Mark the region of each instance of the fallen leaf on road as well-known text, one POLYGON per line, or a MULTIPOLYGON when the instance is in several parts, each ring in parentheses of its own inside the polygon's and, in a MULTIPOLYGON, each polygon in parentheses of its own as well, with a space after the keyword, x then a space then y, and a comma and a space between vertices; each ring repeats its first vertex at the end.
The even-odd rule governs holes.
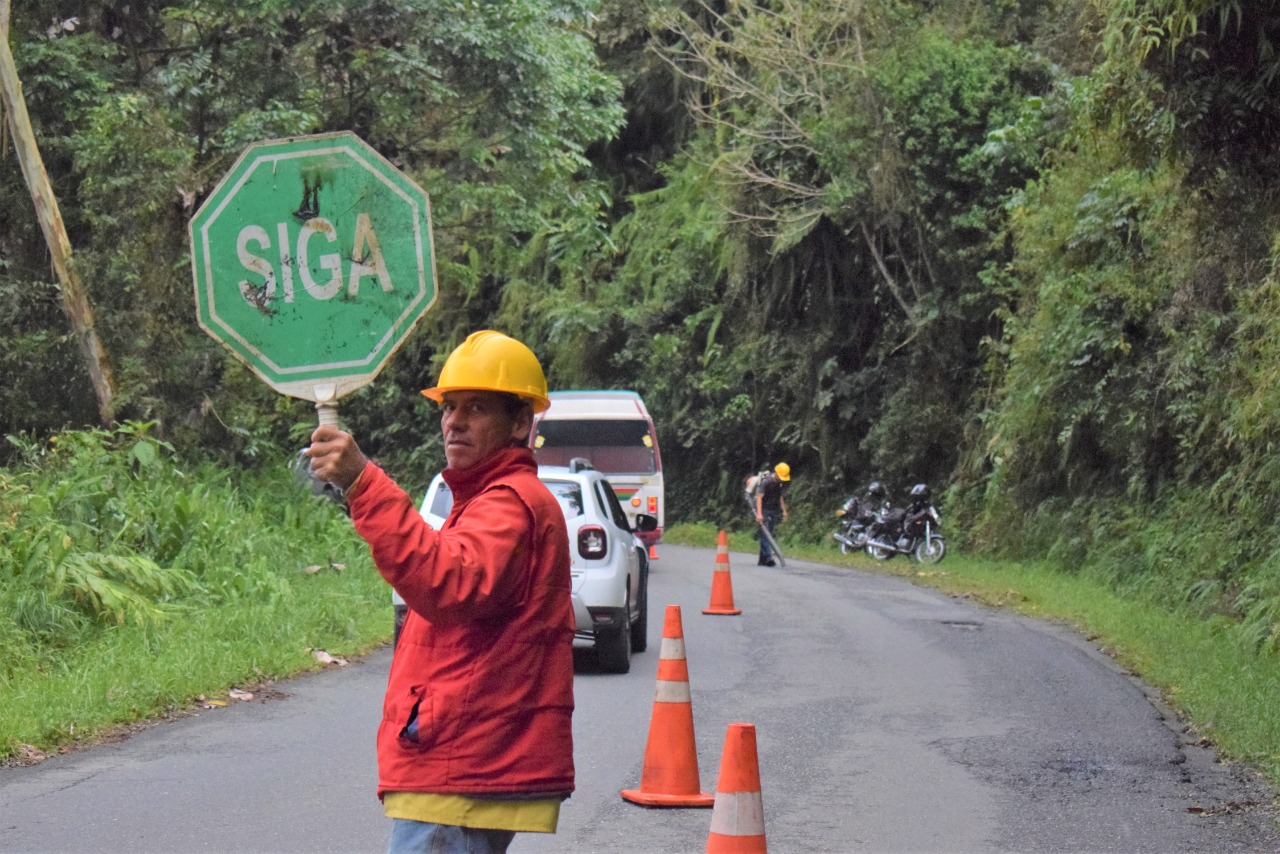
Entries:
POLYGON ((29 744, 18 743, 14 757, 9 761, 20 766, 36 765, 48 758, 48 754, 29 744))
POLYGON ((1239 814, 1258 806, 1258 802, 1245 801, 1243 802, 1229 802, 1218 807, 1208 808, 1201 806, 1192 806, 1185 809, 1189 813, 1207 816, 1215 816, 1239 814))
POLYGON ((232 688, 229 693, 229 698, 234 700, 245 701, 251 700, 255 697, 253 693, 236 688, 232 688))
POLYGON ((345 659, 333 656, 325 650, 312 650, 312 656, 318 661, 327 665, 345 666, 349 663, 345 659))

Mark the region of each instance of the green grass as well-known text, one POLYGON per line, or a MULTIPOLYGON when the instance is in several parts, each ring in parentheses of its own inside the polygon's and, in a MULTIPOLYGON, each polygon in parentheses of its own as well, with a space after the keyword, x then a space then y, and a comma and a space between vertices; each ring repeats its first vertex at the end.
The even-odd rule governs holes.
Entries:
POLYGON ((111 733, 120 726, 182 712, 204 698, 325 666, 311 653, 320 649, 338 657, 360 654, 388 641, 393 623, 387 586, 375 570, 367 550, 336 505, 314 497, 280 464, 255 473, 179 465, 167 447, 146 436, 146 425, 128 424, 115 431, 68 432, 46 447, 31 446, 24 467, 0 471, 0 759, 36 756, 111 733))
MULTIPOLYGON (((1122 597, 1096 577, 1062 571, 1047 563, 1031 564, 984 560, 951 553, 938 565, 925 567, 900 557, 881 564, 861 554, 844 556, 832 545, 782 544, 789 558, 894 575, 984 604, 1070 625, 1125 667, 1158 690, 1195 733, 1215 744, 1222 759, 1252 763, 1280 786, 1280 699, 1280 658, 1269 652, 1254 652, 1224 618, 1207 619, 1168 609, 1138 598, 1122 597)), ((679 525, 664 531, 665 542, 703 547, 716 545, 717 529, 708 525, 679 525)), ((754 549, 749 531, 730 532, 730 544, 747 542, 754 549)))
POLYGON ((194 611, 159 627, 117 626, 67 651, 55 664, 23 669, 8 680, 0 702, 0 727, 8 754, 19 753, 25 744, 44 752, 111 732, 120 725, 175 714, 191 707, 199 697, 223 697, 232 686, 245 687, 324 667, 310 652, 316 648, 340 657, 359 654, 380 645, 389 638, 392 619, 386 585, 369 566, 339 578, 331 571, 298 581, 296 593, 265 604, 240 601, 194 611))

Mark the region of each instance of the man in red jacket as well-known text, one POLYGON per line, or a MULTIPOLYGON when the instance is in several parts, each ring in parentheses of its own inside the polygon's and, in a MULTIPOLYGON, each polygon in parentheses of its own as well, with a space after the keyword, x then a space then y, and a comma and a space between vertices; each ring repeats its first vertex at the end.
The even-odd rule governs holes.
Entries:
POLYGON ((308 452, 315 475, 344 489, 357 532, 368 542, 378 569, 411 608, 392 661, 377 742, 380 796, 392 825, 389 852, 505 852, 516 831, 555 832, 560 804, 574 789, 571 727, 574 631, 568 538, 562 510, 537 476, 537 466, 527 444, 534 414, 549 407, 545 377, 535 355, 523 344, 495 331, 474 333, 448 357, 436 386, 422 393, 440 404, 447 467, 442 475, 454 494, 454 507, 440 531, 427 526, 408 495, 362 453, 350 434, 322 425, 313 434, 308 452))

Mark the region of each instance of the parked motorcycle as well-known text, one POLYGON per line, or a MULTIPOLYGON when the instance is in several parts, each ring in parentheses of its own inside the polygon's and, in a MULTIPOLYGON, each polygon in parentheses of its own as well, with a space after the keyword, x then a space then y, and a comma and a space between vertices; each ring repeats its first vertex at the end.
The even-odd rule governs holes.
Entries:
POLYGON ((839 520, 837 529, 832 536, 839 543, 842 554, 849 554, 864 549, 869 535, 869 528, 887 507, 888 493, 880 482, 876 481, 870 484, 865 498, 854 496, 847 499, 835 515, 839 520))
POLYGON ((898 554, 905 554, 924 564, 936 564, 945 557, 946 545, 940 531, 940 514, 932 504, 930 491, 925 484, 918 484, 910 491, 911 503, 905 508, 893 508, 871 524, 864 547, 868 555, 878 560, 887 560, 898 554))

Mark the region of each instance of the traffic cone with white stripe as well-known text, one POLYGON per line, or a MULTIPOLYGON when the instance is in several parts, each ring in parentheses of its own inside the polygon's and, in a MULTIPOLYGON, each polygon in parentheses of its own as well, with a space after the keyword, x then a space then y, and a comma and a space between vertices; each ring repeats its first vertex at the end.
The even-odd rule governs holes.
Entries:
POLYGON ((712 807, 715 801, 714 795, 701 792, 687 667, 679 605, 667 605, 662 643, 658 666, 657 685, 639 789, 622 790, 622 799, 644 806, 682 807, 712 807))
POLYGON ((708 607, 702 611, 703 614, 718 615, 739 615, 743 612, 734 606, 731 575, 729 566, 727 533, 721 529, 718 540, 715 569, 713 573, 710 602, 708 607))
POLYGON ((707 854, 767 854, 762 797, 759 775, 755 725, 746 723, 733 723, 728 726, 722 758, 706 850, 707 854))

